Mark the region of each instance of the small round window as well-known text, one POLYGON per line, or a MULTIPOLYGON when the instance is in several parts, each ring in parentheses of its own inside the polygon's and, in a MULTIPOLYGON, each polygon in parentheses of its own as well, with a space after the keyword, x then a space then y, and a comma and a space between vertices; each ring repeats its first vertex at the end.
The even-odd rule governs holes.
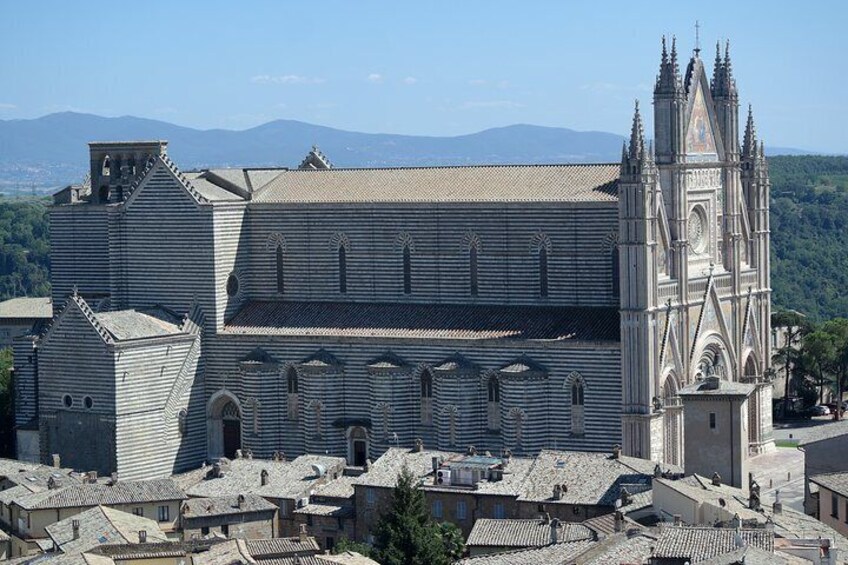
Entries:
POLYGON ((67 394, 65 395, 64 395, 62 400, 63 404, 66 408, 70 408, 73 404, 73 400, 71 396, 67 394))
POLYGON ((234 296, 238 293, 239 289, 239 282, 238 278, 235 273, 231 273, 228 278, 226 284, 226 291, 229 296, 234 296))
POLYGON ((88 396, 85 396, 83 402, 86 409, 91 409, 93 406, 93 401, 92 397, 88 396))
POLYGON ((709 238, 708 225, 703 209, 700 207, 696 207, 691 212, 689 218, 688 233, 690 245, 695 253, 700 254, 705 252, 707 248, 709 238))

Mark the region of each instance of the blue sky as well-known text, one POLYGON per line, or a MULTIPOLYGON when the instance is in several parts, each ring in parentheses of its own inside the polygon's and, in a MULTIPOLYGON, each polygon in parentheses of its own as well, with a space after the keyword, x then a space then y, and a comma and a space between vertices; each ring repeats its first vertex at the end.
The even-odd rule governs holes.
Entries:
POLYGON ((435 135, 455 135, 516 123, 627 133, 635 97, 648 107, 659 60, 660 36, 675 34, 686 58, 694 45, 694 21, 700 20, 704 58, 712 64, 716 39, 729 39, 743 109, 753 102, 760 132, 769 144, 848 153, 845 108, 848 4, 841 2, 620 2, 490 1, 417 2, 339 1, 303 2, 148 0, 141 2, 3 0, 0 10, 0 119, 31 118, 57 111, 72 110, 108 116, 137 115, 199 128, 243 129, 282 117, 356 131, 435 135))

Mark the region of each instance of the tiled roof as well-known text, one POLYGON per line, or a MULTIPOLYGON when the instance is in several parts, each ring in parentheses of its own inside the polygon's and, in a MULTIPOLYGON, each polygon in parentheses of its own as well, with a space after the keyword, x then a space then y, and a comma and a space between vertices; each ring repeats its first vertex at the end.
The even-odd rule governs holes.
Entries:
MULTIPOLYGON (((489 519, 481 518, 475 522, 466 542, 467 547, 537 547, 551 544, 551 527, 550 522, 540 519, 489 519)), ((559 522, 558 531, 558 542, 567 542, 592 539, 594 535, 587 527, 576 523, 559 522)))
POLYGON ((324 564, 333 563, 341 565, 379 565, 379 563, 359 553, 350 551, 346 551, 335 555, 320 555, 316 557, 324 564))
POLYGON ((193 565, 234 565, 253 564, 258 563, 247 550, 245 541, 240 539, 235 539, 213 545, 206 551, 193 554, 191 561, 193 565))
POLYGON ((166 336, 183 333, 177 325, 146 313, 134 310, 116 311, 95 313, 95 317, 102 327, 106 329, 113 338, 118 341, 166 336))
POLYGON ((52 300, 48 297, 37 297, 33 298, 29 297, 19 297, 10 299, 0 302, 0 319, 30 319, 41 318, 50 319, 53 315, 52 300))
MULTIPOLYGON (((650 489, 652 474, 641 472, 633 468, 635 458, 623 457, 616 459, 604 453, 544 450, 535 458, 535 462, 522 487, 521 500, 568 504, 613 506, 621 494, 622 487, 626 487, 630 494, 636 494, 650 489), (566 485, 559 501, 553 500, 553 485, 566 485)), ((646 461, 645 467, 653 466, 652 462, 646 461)))
MULTIPOLYGON (((700 562, 738 549, 736 542, 737 530, 730 528, 664 526, 661 530, 656 546, 655 558, 678 559, 689 559, 693 562, 700 562)), ((740 531, 743 542, 770 553, 774 552, 774 533, 766 529, 744 529, 740 531)))
POLYGON ((101 484, 78 484, 33 494, 15 500, 18 505, 27 510, 58 508, 91 507, 101 505, 129 504, 177 500, 187 498, 183 492, 172 479, 155 479, 140 481, 122 481, 113 485, 101 484))
POLYGON ((583 565, 611 565, 648 563, 656 543, 656 537, 644 532, 636 530, 630 530, 626 533, 613 534, 588 549, 573 562, 583 565))
MULTIPOLYGON (((615 517, 614 513, 607 513, 583 521, 582 524, 598 534, 605 535, 611 535, 615 533, 615 517)), ((637 529, 642 529, 642 525, 626 516, 624 518, 624 527, 626 530, 637 529)))
POLYGON ((585 540, 572 542, 552 544, 536 548, 497 553, 468 558, 458 561, 456 565, 564 565, 571 564, 575 558, 591 548, 596 542, 585 540))
POLYGON ((695 382, 681 389, 678 394, 681 396, 747 396, 751 394, 755 388, 755 385, 746 383, 719 380, 719 386, 716 388, 712 387, 708 381, 695 382))
POLYGON ((98 506, 55 523, 46 527, 46 532, 63 553, 69 553, 85 551, 103 544, 130 543, 139 543, 138 531, 146 531, 148 542, 164 542, 169 540, 156 521, 106 507, 98 506), (79 524, 79 536, 75 540, 73 534, 73 523, 76 519, 79 524))
POLYGON ((617 183, 620 173, 619 164, 598 164, 594 165, 552 165, 484 166, 360 169, 335 169, 315 171, 290 170, 283 172, 254 194, 254 200, 258 202, 281 203, 402 203, 527 202, 615 202, 617 198, 617 183))
POLYGON ((251 556, 261 560, 274 558, 291 556, 320 550, 314 538, 308 536, 304 542, 300 541, 299 537, 289 537, 283 538, 248 540, 245 541, 247 549, 251 556))
POLYGON ((260 496, 252 494, 245 494, 236 496, 205 498, 190 498, 183 503, 182 510, 182 515, 189 519, 198 517, 234 515, 257 512, 273 512, 277 510, 277 506, 269 502, 260 496))
POLYGON ((246 304, 226 325, 225 332, 232 334, 304 336, 336 336, 397 338, 478 340, 482 339, 618 341, 620 333, 619 313, 616 308, 594 307, 546 307, 524 306, 397 304, 261 301, 254 301, 246 304))
POLYGON ((821 441, 834 438, 848 434, 848 419, 844 419, 837 421, 830 421, 812 428, 805 430, 805 437, 799 442, 799 446, 807 445, 821 441))
POLYGON ((191 173, 186 173, 187 178, 189 178, 191 184, 198 193, 209 202, 235 202, 244 201, 244 198, 210 182, 209 180, 195 176, 193 179, 191 173))
MULTIPOLYGON (((320 465, 331 474, 333 469, 343 469, 345 462, 344 458, 316 455, 303 455, 289 462, 254 459, 236 459, 228 462, 222 478, 211 478, 211 468, 204 474, 192 472, 191 476, 198 481, 187 487, 185 492, 194 497, 211 497, 234 496, 241 494, 252 494, 272 499, 295 499, 303 496, 315 487, 316 483, 331 480, 332 476, 321 478, 316 475, 313 469, 314 464, 320 465), (263 486, 261 476, 263 470, 268 472, 268 483, 263 486)), ((190 482, 177 478, 184 485, 190 482)))
POLYGON ((357 477, 344 475, 325 484, 321 485, 314 489, 314 495, 322 497, 337 498, 350 498, 354 496, 354 484, 357 477))
MULTIPOLYGON (((752 546, 746 546, 722 555, 717 556, 707 560, 699 562, 699 565, 785 565, 786 559, 772 552, 764 551, 752 546)), ((807 563, 811 562, 803 560, 807 563)))
POLYGON ((311 503, 293 511, 294 514, 298 514, 316 516, 322 516, 342 518, 346 518, 355 516, 355 509, 351 506, 344 506, 325 503, 311 503))

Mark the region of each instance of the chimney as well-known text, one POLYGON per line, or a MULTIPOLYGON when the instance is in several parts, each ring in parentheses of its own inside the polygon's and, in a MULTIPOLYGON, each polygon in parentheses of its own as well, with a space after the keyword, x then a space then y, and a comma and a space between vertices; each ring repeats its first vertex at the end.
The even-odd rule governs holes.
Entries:
POLYGON ((715 471, 712 477, 711 482, 713 486, 721 486, 721 476, 716 472, 715 471))
POLYGON ((117 472, 113 472, 110 477, 111 479, 111 485, 114 485, 118 483, 118 474, 117 472))
POLYGON ((551 518, 549 513, 548 512, 544 512, 541 516, 542 522, 544 524, 548 524, 551 522, 551 518))
POLYGON ((553 500, 560 500, 562 497, 562 488, 559 484, 555 484, 553 488, 553 500))
POLYGON ((656 478, 661 478, 662 474, 662 470, 660 465, 661 464, 657 463, 654 469, 653 473, 653 477, 656 478))
POLYGON ((80 523, 78 519, 73 519, 72 522, 72 526, 73 538, 74 540, 78 540, 80 536, 80 523))
POLYGON ((615 511, 614 516, 614 531, 618 533, 622 532, 624 529, 624 514, 620 511, 615 511))
POLYGON ((298 535, 300 544, 301 543, 307 543, 309 537, 307 531, 306 524, 300 524, 299 529, 299 533, 298 535))
POLYGON ((554 518, 554 519, 550 521, 550 543, 555 544, 559 542, 559 538, 558 540, 560 522, 558 518, 554 518))
POLYGON ((97 471, 89 471, 87 475, 87 481, 85 481, 89 484, 95 484, 97 483, 98 475, 97 471))
POLYGON ((416 438, 414 442, 414 449, 413 451, 418 453, 423 452, 424 448, 424 443, 422 439, 420 438, 416 438))
POLYGON ((438 470, 440 463, 439 457, 435 456, 431 457, 432 469, 434 472, 438 470))
POLYGON ((775 493, 775 499, 773 507, 773 514, 782 514, 782 503, 780 500, 780 490, 778 489, 775 493))
POLYGON ((50 476, 47 482, 48 490, 53 490, 57 489, 61 486, 59 481, 56 477, 50 476))
POLYGON ((138 534, 139 543, 146 543, 147 541, 147 534, 146 530, 140 530, 139 529, 138 534))
POLYGON ((244 454, 246 459, 253 459, 253 454, 252 449, 248 448, 247 447, 244 454))
POLYGON ((235 453, 235 458, 238 459, 242 459, 244 456, 244 452, 241 450, 243 449, 237 449, 235 453))
POLYGON ((621 446, 617 444, 615 446, 614 444, 612 451, 612 455, 613 459, 619 459, 621 454, 621 446))
POLYGON ((267 486, 269 478, 269 474, 267 470, 266 469, 262 469, 260 474, 260 478, 261 486, 267 486))
POLYGON ((677 514, 676 514, 674 515, 673 516, 673 522, 674 526, 681 526, 682 524, 682 520, 681 515, 677 514))
POLYGON ((52 466, 55 468, 61 468, 61 459, 59 454, 52 454, 51 459, 52 457, 52 466))
POLYGON ((243 494, 239 494, 237 500, 238 508, 243 508, 245 503, 245 497, 243 494))
POLYGON ((477 453, 476 447, 472 445, 469 445, 467 449, 467 455, 471 456, 475 456, 477 453))

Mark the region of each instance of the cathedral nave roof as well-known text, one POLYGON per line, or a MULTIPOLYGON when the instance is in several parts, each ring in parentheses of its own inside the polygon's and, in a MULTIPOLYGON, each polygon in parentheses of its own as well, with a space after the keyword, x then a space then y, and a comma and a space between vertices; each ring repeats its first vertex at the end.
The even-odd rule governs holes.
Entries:
POLYGON ((608 307, 570 307, 536 306, 402 304, 265 301, 254 301, 246 304, 225 326, 224 334, 262 335, 432 339, 460 339, 469 340, 492 339, 618 341, 620 329, 618 309, 608 307))

